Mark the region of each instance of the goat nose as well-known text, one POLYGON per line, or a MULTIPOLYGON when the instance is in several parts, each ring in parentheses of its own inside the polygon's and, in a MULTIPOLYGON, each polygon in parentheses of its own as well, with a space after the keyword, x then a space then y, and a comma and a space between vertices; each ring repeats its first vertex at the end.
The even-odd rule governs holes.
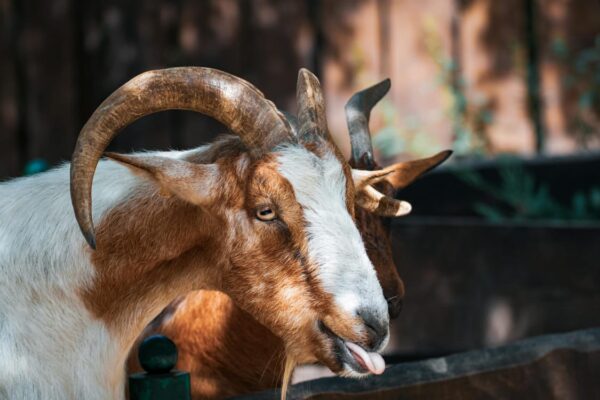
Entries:
POLYGON ((368 333, 368 338, 370 345, 371 349, 378 349, 386 338, 388 334, 389 320, 386 318, 382 318, 376 313, 371 312, 365 309, 360 309, 357 313, 363 320, 365 326, 368 333))
POLYGON ((403 300, 400 296, 395 296, 388 299, 387 299, 389 315, 391 319, 396 319, 399 315, 401 312, 403 308, 403 300))

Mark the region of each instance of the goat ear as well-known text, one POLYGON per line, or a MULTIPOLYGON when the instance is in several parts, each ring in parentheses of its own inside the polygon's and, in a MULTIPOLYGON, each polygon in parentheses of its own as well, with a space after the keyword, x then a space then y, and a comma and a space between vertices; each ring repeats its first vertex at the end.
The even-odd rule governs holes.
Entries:
POLYGON ((384 171, 389 171, 389 173, 385 175, 384 179, 390 183, 396 190, 404 188, 413 182, 422 175, 438 166, 450 157, 452 153, 451 149, 439 153, 431 157, 421 159, 398 163, 384 169, 384 171))
POLYGON ((165 157, 148 155, 127 155, 107 152, 105 156, 127 167, 134 173, 152 181, 159 185, 161 195, 170 196, 174 195, 193 204, 204 205, 210 203, 213 199, 219 174, 218 167, 214 164, 197 164, 182 160, 165 157))
POLYGON ((352 173, 355 189, 360 190, 368 186, 385 180, 389 183, 397 190, 407 186, 419 177, 425 173, 436 167, 446 160, 452 153, 449 149, 428 158, 397 163, 380 170, 367 170, 353 169, 352 173))
POLYGON ((375 189, 372 185, 385 180, 391 184, 396 190, 405 187, 411 183, 426 172, 436 167, 448 158, 453 153, 448 150, 439 153, 432 157, 395 164, 381 170, 370 171, 353 169, 352 172, 353 181, 357 192, 356 201, 359 206, 378 215, 388 217, 396 217, 406 215, 411 211, 412 207, 408 202, 392 198, 381 193, 375 189))

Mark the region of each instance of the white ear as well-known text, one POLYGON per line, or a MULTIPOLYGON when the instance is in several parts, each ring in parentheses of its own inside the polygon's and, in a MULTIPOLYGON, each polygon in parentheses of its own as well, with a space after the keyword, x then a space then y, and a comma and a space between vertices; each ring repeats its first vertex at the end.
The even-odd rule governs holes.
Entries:
POLYGON ((133 172, 146 178, 158 184, 163 195, 174 195, 193 204, 204 205, 212 202, 218 189, 219 173, 217 165, 213 164, 197 164, 182 160, 165 157, 140 155, 127 155, 115 153, 105 153, 107 157, 128 167, 133 172))
POLYGON ((353 169, 352 172, 353 181, 357 192, 356 201, 359 206, 369 211, 379 215, 389 217, 406 215, 410 213, 412 208, 408 202, 392 198, 381 193, 375 189, 372 185, 385 180, 396 189, 404 188, 428 171, 436 167, 448 158, 453 152, 448 150, 427 158, 398 163, 380 170, 363 170, 353 169))

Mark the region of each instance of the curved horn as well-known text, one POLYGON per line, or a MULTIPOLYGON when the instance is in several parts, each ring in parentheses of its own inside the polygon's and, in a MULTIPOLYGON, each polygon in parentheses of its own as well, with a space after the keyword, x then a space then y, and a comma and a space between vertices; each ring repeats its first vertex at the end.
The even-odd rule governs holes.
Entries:
POLYGON ((305 143, 314 143, 319 141, 325 139, 333 143, 328 131, 326 116, 325 104, 320 83, 317 77, 305 68, 301 68, 299 72, 297 84, 297 89, 296 94, 298 106, 298 112, 299 130, 298 135, 301 141, 305 143))
POLYGON ((389 91, 391 84, 390 79, 385 79, 377 84, 354 94, 346 104, 345 107, 346 118, 351 142, 351 161, 357 166, 364 162, 366 168, 371 170, 375 167, 369 124, 370 114, 372 109, 385 95, 389 91))
POLYGON ((265 99, 262 93, 248 82, 221 71, 207 68, 195 67, 181 67, 147 72, 137 76, 112 93, 96 110, 82 129, 78 138, 74 152, 71 167, 71 196, 76 218, 83 234, 90 246, 95 249, 95 234, 92 216, 91 187, 96 166, 104 151, 113 138, 123 129, 136 120, 149 114, 171 109, 191 110, 205 114, 216 119, 241 138, 249 148, 269 149, 285 140, 294 140, 288 123, 271 102, 265 99))

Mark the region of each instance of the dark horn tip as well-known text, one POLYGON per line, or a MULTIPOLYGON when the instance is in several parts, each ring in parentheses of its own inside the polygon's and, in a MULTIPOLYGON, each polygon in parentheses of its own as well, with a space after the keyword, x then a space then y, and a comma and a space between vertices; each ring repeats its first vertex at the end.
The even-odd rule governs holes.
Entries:
POLYGON ((365 96, 369 107, 373 108, 372 107, 378 102, 387 94, 391 87, 391 78, 387 78, 382 81, 366 89, 362 92, 365 96))
POLYGON ((382 81, 356 93, 349 99, 345 106, 345 110, 353 109, 357 110, 367 115, 369 115, 372 108, 387 94, 391 87, 391 78, 387 78, 382 81))
POLYGON ((382 85, 380 86, 386 88, 386 93, 391 87, 391 79, 389 78, 387 78, 383 80, 378 84, 375 86, 382 85))
POLYGON ((430 171, 443 163, 453 154, 453 150, 443 150, 431 158, 436 159, 435 164, 431 165, 425 172, 426 172, 430 171))
POLYGON ((443 162, 447 160, 453 153, 453 150, 449 150, 449 149, 441 152, 442 155, 443 153, 443 158, 441 162, 443 162))
POLYGON ((96 250, 96 242, 95 235, 93 231, 89 231, 91 232, 83 232, 85 239, 90 247, 94 250, 96 250))

